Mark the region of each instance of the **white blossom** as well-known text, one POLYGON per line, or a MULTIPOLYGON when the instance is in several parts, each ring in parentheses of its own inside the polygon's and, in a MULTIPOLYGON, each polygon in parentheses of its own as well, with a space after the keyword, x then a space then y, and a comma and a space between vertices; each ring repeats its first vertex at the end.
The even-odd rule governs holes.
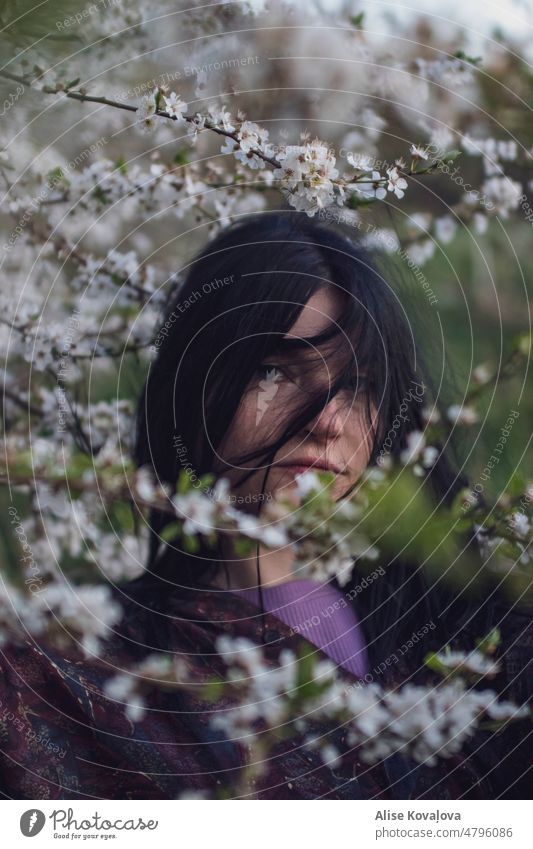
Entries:
POLYGON ((374 157, 364 153, 359 153, 349 152, 346 157, 348 163, 358 170, 365 172, 369 172, 373 170, 374 157))
POLYGON ((269 547, 274 548, 282 546, 287 544, 289 540, 286 531, 282 528, 277 528, 263 523, 255 517, 243 512, 239 512, 236 518, 236 522, 238 529, 250 538, 259 540, 269 547))
POLYGON ((447 418, 452 422, 458 424, 471 425, 477 422, 479 417, 476 411, 471 407, 460 405, 451 405, 447 410, 447 418))
POLYGON ((518 207, 523 191, 522 184, 508 177, 493 176, 481 185, 481 191, 494 206, 496 212, 503 218, 508 218, 510 212, 518 207))
POLYGON ((320 755, 324 763, 328 765, 331 768, 337 766, 342 760, 341 754, 339 752, 334 746, 330 744, 326 744, 320 748, 320 755))
POLYGON ((451 216, 447 215, 440 218, 435 219, 434 227, 435 229, 435 236, 438 241, 444 244, 449 243, 455 235, 457 228, 457 224, 451 216))
POLYGON ((400 458, 401 462, 405 464, 409 464, 414 462, 418 459, 426 444, 425 436, 423 432, 417 430, 409 432, 406 436, 406 448, 401 451, 400 458))
POLYGON ((422 460, 421 460, 423 468, 431 468, 435 463, 439 455, 439 450, 434 446, 428 446, 423 449, 422 455, 422 460))
POLYGON ((145 714, 145 703, 144 698, 136 691, 137 681, 133 676, 126 673, 121 673, 106 680, 103 686, 103 691, 106 696, 114 701, 125 703, 125 712, 127 717, 133 722, 141 720, 145 714))
POLYGON ((473 369, 472 374, 472 380, 479 385, 484 385, 488 383, 492 377, 492 373, 489 367, 485 364, 480 364, 473 369))
POLYGON ((176 118, 178 124, 186 124, 185 114, 189 105, 181 99, 175 92, 171 92, 168 97, 164 96, 165 106, 165 111, 172 117, 176 118))
POLYGON ((367 247, 381 249, 388 253, 394 253, 400 250, 400 242, 396 233, 394 230, 387 228, 375 228, 365 235, 365 244, 367 247))
POLYGON ((191 117, 187 124, 187 134, 189 137, 190 143, 194 143, 196 142, 199 131, 204 129, 206 124, 206 117, 200 113, 197 112, 194 116, 191 117))
POLYGON ((299 495, 305 498, 309 493, 320 491, 321 485, 318 475, 315 471, 311 470, 297 474, 294 478, 299 495))
POLYGON ((430 136, 430 144, 434 146, 440 155, 451 148, 452 148, 454 141, 454 134, 448 127, 444 126, 431 127, 430 136))
POLYGON ((530 715, 530 708, 526 705, 518 706, 510 702, 493 700, 486 708, 487 715, 492 719, 496 721, 503 721, 525 719, 530 715))
POLYGON ((399 175, 398 168, 394 167, 386 171, 388 178, 387 190, 394 193, 398 198, 402 198, 404 195, 404 191, 407 187, 407 181, 399 175))
POLYGON ((384 180, 378 170, 372 170, 371 183, 366 179, 359 182, 355 182, 352 187, 354 190, 364 198, 375 198, 380 200, 385 198, 387 194, 387 189, 382 184, 384 180))
POLYGON ((336 162, 335 158, 327 146, 317 139, 305 145, 295 146, 289 146, 278 154, 281 165, 279 169, 274 169, 274 177, 279 180, 282 188, 286 190, 288 202, 298 211, 304 211, 310 218, 320 209, 330 205, 334 202, 335 192, 333 181, 338 178, 338 171, 335 166, 336 162))
POLYGON ((517 156, 518 150, 517 144, 515 140, 510 139, 508 140, 498 140, 497 144, 497 148, 498 154, 501 159, 511 161, 515 161, 517 156))
POLYGON ((44 613, 51 612, 58 617, 67 632, 80 637, 82 647, 87 654, 99 654, 102 639, 111 636, 111 629, 121 618, 122 610, 111 594, 110 588, 105 585, 89 585, 71 586, 54 581, 46 585, 43 590, 34 597, 34 608, 44 613))
POLYGON ((143 499, 147 501, 155 501, 156 499, 157 492, 153 477, 150 471, 147 467, 143 467, 136 471, 136 477, 135 484, 138 495, 143 499))
POLYGON ((156 112, 157 108, 156 102, 155 91, 149 95, 142 96, 141 103, 137 109, 137 115, 139 119, 142 119, 153 116, 156 112))
POLYGON ((141 130, 146 133, 150 133, 155 129, 157 120, 156 115, 157 108, 155 94, 156 96, 156 91, 151 94, 145 96, 141 99, 141 103, 137 110, 136 114, 138 119, 138 125, 141 130))
POLYGON ((424 160, 428 160, 428 154, 427 149, 417 145, 411 144, 410 150, 411 156, 415 159, 424 160))
POLYGON ((416 232, 420 230, 426 233, 429 229, 431 222, 431 216, 427 213, 420 212, 416 212, 411 214, 409 218, 409 224, 412 225, 414 231, 416 232))
POLYGON ((510 517, 509 522, 511 528, 520 538, 526 539, 531 530, 531 526, 528 518, 523 512, 515 511, 510 517))
POLYGON ((268 131, 261 129, 256 123, 249 121, 244 121, 239 128, 237 132, 237 136, 240 148, 243 153, 247 153, 251 150, 260 146, 263 140, 265 141, 268 137, 268 131))
POLYGON ((472 80, 473 76, 473 66, 469 63, 458 58, 445 57, 434 60, 429 60, 417 57, 415 61, 420 75, 451 90, 461 90, 464 85, 472 80))
POLYGON ((422 408, 421 413, 424 422, 428 424, 435 424, 439 422, 441 418, 440 412, 437 407, 433 406, 432 408, 426 406, 422 408))
POLYGON ((238 146, 238 142, 228 135, 225 139, 224 144, 221 146, 220 151, 221 153, 228 154, 233 153, 238 146))
POLYGON ((233 132, 235 129, 230 112, 223 106, 213 104, 208 107, 208 112, 210 119, 214 125, 223 129, 227 132, 233 132))
POLYGON ((488 226, 488 217, 484 214, 479 212, 475 212, 473 216, 473 223, 474 229, 477 233, 481 235, 487 232, 488 226))
POLYGON ((452 671, 462 673, 472 673, 486 677, 492 677, 498 673, 500 668, 498 663, 477 650, 468 652, 456 651, 440 652, 435 656, 440 665, 452 671))
POLYGON ((435 242, 431 239, 425 239, 421 241, 410 245, 407 251, 408 256, 412 262, 419 266, 423 265, 426 262, 434 255, 436 247, 435 242))
POLYGON ((198 533, 203 534, 208 534, 215 530, 216 504, 203 493, 197 490, 192 490, 184 494, 176 494, 172 496, 171 500, 177 515, 185 519, 183 525, 184 533, 194 535, 198 533))

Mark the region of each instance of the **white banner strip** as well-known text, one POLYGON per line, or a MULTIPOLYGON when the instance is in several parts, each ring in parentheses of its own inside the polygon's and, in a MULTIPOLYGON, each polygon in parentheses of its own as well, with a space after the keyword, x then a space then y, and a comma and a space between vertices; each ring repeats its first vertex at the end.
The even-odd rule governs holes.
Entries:
POLYGON ((130 847, 186 847, 190 849, 269 849, 294 845, 341 849, 377 847, 408 847, 412 849, 447 847, 505 847, 509 849, 530 849, 533 845, 533 828, 526 812, 530 805, 527 801, 406 801, 389 803, 351 801, 244 801, 224 804, 208 800, 62 801, 10 801, 2 803, 2 845, 8 847, 56 847, 68 842, 83 845, 130 847), (35 836, 35 844, 27 843, 35 836))

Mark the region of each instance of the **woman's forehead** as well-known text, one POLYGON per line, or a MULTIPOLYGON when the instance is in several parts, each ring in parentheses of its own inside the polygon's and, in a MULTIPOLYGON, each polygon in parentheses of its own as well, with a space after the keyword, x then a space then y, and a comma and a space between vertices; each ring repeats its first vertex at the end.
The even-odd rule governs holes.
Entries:
POLYGON ((303 308, 297 319, 284 338, 302 338, 320 333, 329 328, 331 324, 339 320, 343 306, 343 298, 339 291, 330 285, 321 288, 311 296, 303 308))

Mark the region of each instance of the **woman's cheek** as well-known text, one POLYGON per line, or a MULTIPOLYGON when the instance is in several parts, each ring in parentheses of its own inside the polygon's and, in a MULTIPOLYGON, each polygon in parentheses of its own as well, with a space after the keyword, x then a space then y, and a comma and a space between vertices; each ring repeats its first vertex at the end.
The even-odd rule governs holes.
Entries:
POLYGON ((258 400, 258 394, 256 390, 247 395, 243 403, 243 407, 241 417, 241 438, 245 439, 246 444, 253 443, 261 420, 259 413, 258 400))

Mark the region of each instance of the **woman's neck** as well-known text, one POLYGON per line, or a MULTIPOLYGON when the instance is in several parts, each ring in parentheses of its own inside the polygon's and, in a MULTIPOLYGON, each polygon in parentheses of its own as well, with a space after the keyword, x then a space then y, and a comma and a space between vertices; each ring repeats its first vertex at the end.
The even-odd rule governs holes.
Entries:
POLYGON ((258 558, 255 552, 246 556, 239 556, 235 554, 230 540, 224 539, 223 546, 224 564, 226 568, 219 571, 213 582, 215 586, 226 589, 244 589, 257 587, 260 582, 263 587, 271 586, 293 580, 295 575, 293 571, 295 556, 291 545, 277 550, 268 550, 260 544, 258 558), (258 574, 257 559, 259 563, 259 576, 258 574))

